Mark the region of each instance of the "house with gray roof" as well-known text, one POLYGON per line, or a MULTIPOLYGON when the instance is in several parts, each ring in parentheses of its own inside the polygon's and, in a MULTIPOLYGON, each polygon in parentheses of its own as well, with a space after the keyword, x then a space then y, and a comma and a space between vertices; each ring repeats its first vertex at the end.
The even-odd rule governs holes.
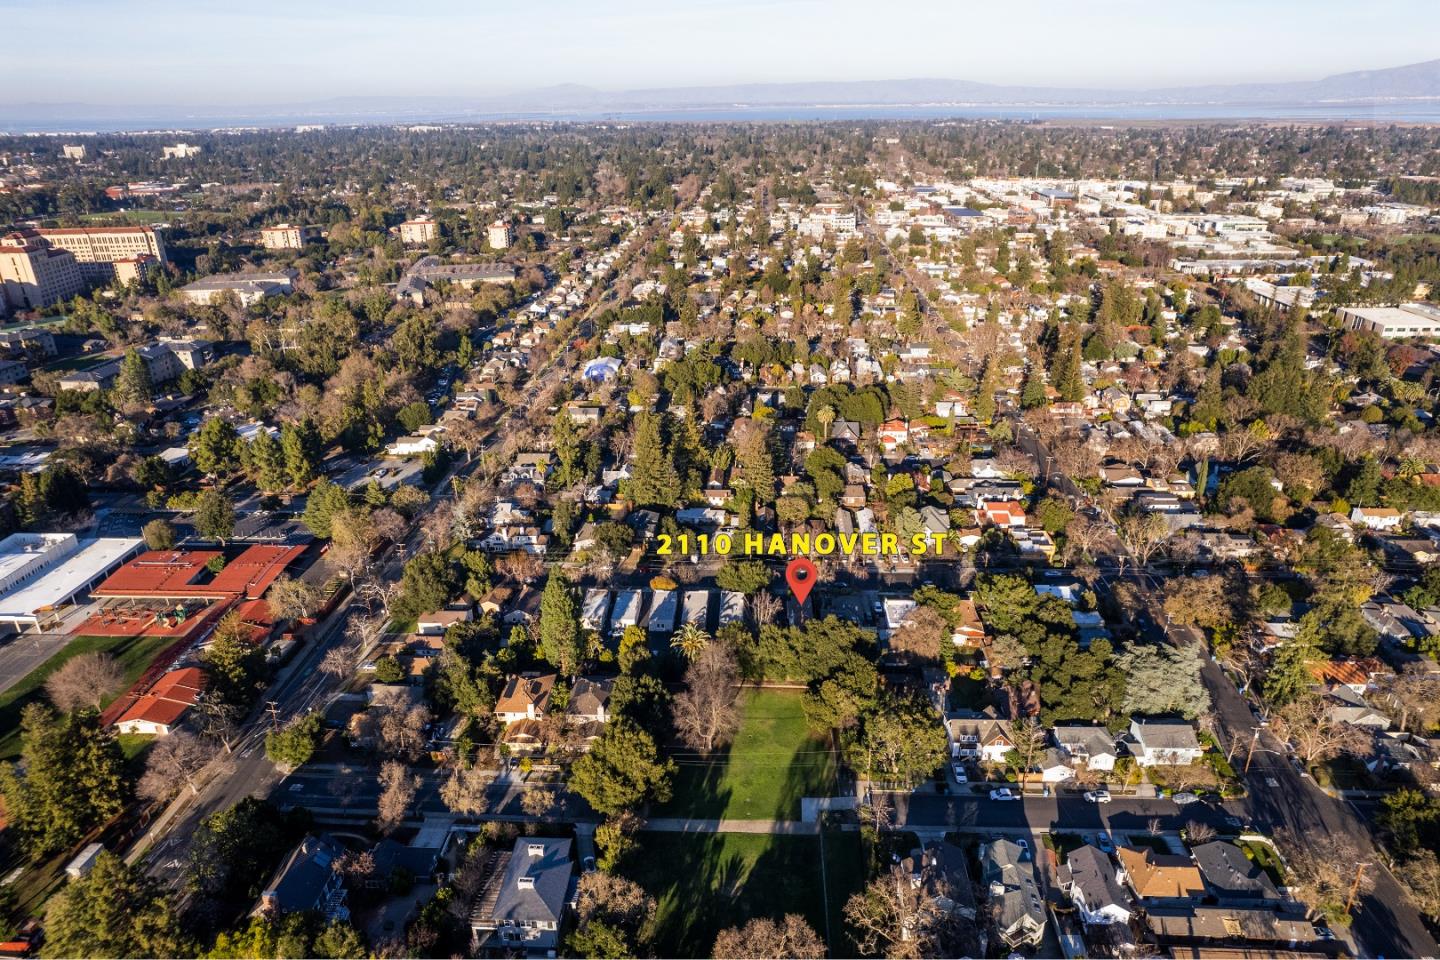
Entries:
POLYGON ((1007 947, 1012 950, 1025 946, 1037 946, 1043 938, 1046 921, 1044 902, 1036 880, 1033 863, 1027 860, 1025 851, 1012 841, 1002 839, 983 845, 981 852, 982 880, 987 889, 995 930, 1007 947))
POLYGON ((1060 877, 1061 883, 1087 925, 1128 924, 1134 913, 1134 903, 1119 881, 1114 865, 1107 854, 1093 845, 1087 844, 1070 853, 1060 877))
POLYGON ((498 854, 488 881, 477 898, 471 914, 472 944, 476 956, 499 955, 554 956, 559 946, 560 930, 574 887, 571 853, 572 840, 565 838, 520 837, 511 851, 498 854))
POLYGON ((290 854, 261 894, 257 912, 274 915, 315 912, 329 921, 348 921, 350 914, 343 874, 335 869, 335 864, 347 851, 330 836, 307 835, 290 854))
POLYGON ((1088 770, 1113 771, 1118 754, 1114 736, 1103 726, 1081 725, 1056 725, 1052 730, 1052 737, 1057 747, 1076 765, 1082 765, 1088 770))
POLYGON ((1139 766, 1174 765, 1186 765, 1198 762, 1204 753, 1192 724, 1181 720, 1145 720, 1133 718, 1129 730, 1131 741, 1130 749, 1139 766))
POLYGON ((1230 842, 1215 841, 1193 847, 1191 853, 1209 891, 1222 904, 1251 901, 1275 901, 1283 899, 1269 875, 1254 862, 1246 857, 1244 851, 1230 842))

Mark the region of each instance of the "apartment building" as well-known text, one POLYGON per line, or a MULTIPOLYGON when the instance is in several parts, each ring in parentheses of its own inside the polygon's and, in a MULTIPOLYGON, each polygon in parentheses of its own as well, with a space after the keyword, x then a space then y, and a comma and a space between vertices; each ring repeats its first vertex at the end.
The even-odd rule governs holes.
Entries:
POLYGON ((293 285, 298 273, 292 269, 272 272, 218 274, 198 280, 181 288, 180 293, 189 302, 202 305, 212 303, 228 294, 233 294, 242 306, 248 306, 268 297, 286 295, 293 291, 293 285))
POLYGON ((301 249, 308 243, 320 239, 320 228, 313 226, 301 226, 283 223, 274 226, 264 227, 261 232, 263 246, 269 250, 301 249))
POLYGON ((66 144, 62 146, 62 153, 64 158, 78 161, 86 159, 86 147, 83 145, 76 145, 66 144))
POLYGON ((0 304, 11 310, 38 309, 75 296, 85 290, 86 282, 76 257, 69 251, 52 248, 36 237, 18 231, 0 238, 0 304))
MULTIPOLYGON (((145 363, 152 383, 157 385, 178 379, 186 370, 201 369, 215 358, 213 345, 209 341, 163 338, 157 342, 137 348, 137 352, 145 363)), ((57 382, 60 389, 85 392, 113 389, 123 361, 119 357, 98 365, 68 373, 57 382)))
POLYGON ((487 237, 489 246, 494 249, 502 250, 507 249, 514 243, 515 237, 514 232, 509 222, 504 220, 497 220, 489 225, 487 229, 487 237))
POLYGON ((201 147, 197 145, 191 145, 183 141, 172 146, 162 146, 162 159, 188 159, 198 156, 203 152, 201 147))
POLYGON ((439 236, 439 225, 427 215, 423 215, 412 220, 408 220, 400 224, 398 228, 400 239, 406 245, 424 245, 439 236))

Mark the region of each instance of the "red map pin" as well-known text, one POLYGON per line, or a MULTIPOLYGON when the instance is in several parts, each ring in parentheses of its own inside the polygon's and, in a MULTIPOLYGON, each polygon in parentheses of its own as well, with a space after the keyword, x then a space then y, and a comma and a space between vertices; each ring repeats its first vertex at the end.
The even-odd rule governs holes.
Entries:
POLYGON ((813 562, 805 556, 798 556, 791 560, 787 565, 785 573, 786 580, 798 604, 803 606, 817 579, 818 572, 813 562))

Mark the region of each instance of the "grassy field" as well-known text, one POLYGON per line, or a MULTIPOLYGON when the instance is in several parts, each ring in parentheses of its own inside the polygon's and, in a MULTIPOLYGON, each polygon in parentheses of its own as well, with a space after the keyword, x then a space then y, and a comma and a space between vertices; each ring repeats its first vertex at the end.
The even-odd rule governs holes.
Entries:
POLYGON ((815 738, 805 721, 802 693, 785 690, 747 690, 741 695, 742 725, 731 747, 708 757, 676 746, 671 755, 679 766, 672 801, 652 811, 654 816, 717 819, 799 820, 801 796, 830 796, 835 789, 836 763, 827 738, 815 738))
POLYGON ((87 223, 104 223, 138 225, 150 224, 171 220, 184 214, 173 211, 137 209, 123 212, 106 212, 81 215, 80 219, 87 223))
MULTIPOLYGON (((124 690, 136 681, 160 652, 174 642, 174 638, 152 637, 116 637, 82 636, 75 639, 0 695, 0 759, 12 759, 20 754, 19 722, 24 705, 44 699, 43 685, 46 679, 68 660, 83 653, 94 652, 108 653, 116 658, 125 676, 124 690)), ((106 705, 115 698, 107 698, 106 705)))
POLYGON ((819 837, 730 834, 644 833, 638 849, 630 853, 619 871, 637 882, 657 899, 655 956, 709 956, 717 932, 761 915, 778 919, 786 913, 800 913, 830 945, 830 956, 854 956, 855 950, 845 937, 842 913, 845 900, 863 885, 863 854, 858 833, 826 833, 823 872, 819 837))

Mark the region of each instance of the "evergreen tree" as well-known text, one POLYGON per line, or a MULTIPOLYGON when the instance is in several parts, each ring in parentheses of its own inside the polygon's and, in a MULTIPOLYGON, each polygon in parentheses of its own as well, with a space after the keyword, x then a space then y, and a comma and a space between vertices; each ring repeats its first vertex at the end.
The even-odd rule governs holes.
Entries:
POLYGON ((268 430, 262 428, 248 445, 245 451, 248 472, 252 480, 262 492, 272 492, 282 490, 286 484, 285 458, 281 443, 274 438, 268 430))
POLYGON ((0 769, 0 791, 3 795, 9 827, 18 835, 20 846, 35 861, 73 846, 92 828, 112 818, 123 809, 130 788, 124 774, 124 757, 111 732, 101 727, 95 710, 82 710, 59 718, 43 704, 31 703, 21 711, 21 764, 0 769))
POLYGON ((998 362, 992 357, 987 363, 978 388, 974 409, 977 420, 982 423, 989 424, 993 419, 997 410, 996 399, 996 393, 998 385, 998 362))
POLYGON ((45 917, 45 939, 40 953, 45 957, 177 957, 194 955, 195 947, 188 942, 175 911, 155 881, 111 852, 102 850, 88 875, 70 881, 49 902, 45 917))
POLYGON ((343 488, 323 478, 307 496, 305 509, 302 515, 302 522, 315 537, 328 538, 332 536, 332 521, 337 514, 351 507, 350 496, 343 488))
POLYGON ((737 452, 737 459, 745 481, 754 492, 757 502, 764 504, 772 503, 775 498, 775 481, 774 460, 768 424, 763 421, 751 420, 748 428, 740 440, 737 452))
POLYGON ((236 521, 236 515, 234 507, 228 496, 218 489, 211 488, 202 491, 196 501, 193 523, 197 533, 203 538, 216 540, 222 543, 233 534, 236 521))
POLYGON ((1043 406, 1047 403, 1047 399, 1044 380, 1039 363, 1032 363, 1029 367, 1026 377, 1022 386, 1021 399, 1021 405, 1023 409, 1031 409, 1043 406))
POLYGON ((584 650, 575 602, 570 583, 561 571, 556 569, 551 572, 541 596, 539 630, 542 655, 563 675, 572 676, 578 671, 584 650))
POLYGON ((204 474, 222 476, 233 473, 240 463, 240 439, 236 430, 228 421, 217 417, 208 419, 192 437, 189 444, 191 458, 196 467, 204 474))
POLYGON ((634 447, 634 460, 630 485, 630 496, 638 506, 673 506, 680 497, 680 482, 674 463, 664 441, 659 414, 644 412, 637 417, 634 447))
POLYGON ((1218 362, 1211 365, 1207 373, 1206 379, 1197 394, 1189 419, 1197 428, 1204 430, 1215 430, 1224 416, 1220 366, 1218 362))
POLYGON ((281 430, 281 443, 286 475, 291 487, 302 488, 306 486, 318 475, 320 440, 313 423, 307 418, 296 424, 286 424, 281 430))
POLYGON ((148 404, 153 396, 153 386, 147 364, 134 347, 127 349, 122 358, 115 382, 114 395, 119 406, 138 405, 148 404))

